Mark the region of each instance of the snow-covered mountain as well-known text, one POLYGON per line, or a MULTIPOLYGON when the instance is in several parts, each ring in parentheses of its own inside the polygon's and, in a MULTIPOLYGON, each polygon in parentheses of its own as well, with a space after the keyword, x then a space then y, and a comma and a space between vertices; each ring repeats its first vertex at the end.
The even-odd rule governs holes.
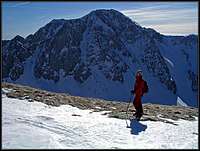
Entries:
POLYGON ((115 10, 102 10, 93 11, 87 15, 79 19, 65 20, 63 19, 53 20, 33 34, 25 38, 17 36, 11 40, 3 41, 3 58, 3 80, 10 82, 23 84, 52 91, 70 93, 74 95, 102 98, 109 100, 128 101, 130 96, 130 91, 133 87, 135 73, 138 68, 143 70, 144 79, 148 82, 149 88, 149 93, 143 97, 143 102, 147 102, 165 104, 177 104, 177 97, 181 98, 185 104, 192 106, 197 106, 198 100, 197 96, 198 86, 197 80, 198 76, 197 65, 197 49, 198 39, 196 35, 182 36, 166 36, 159 33, 152 29, 142 27, 121 13, 115 10))

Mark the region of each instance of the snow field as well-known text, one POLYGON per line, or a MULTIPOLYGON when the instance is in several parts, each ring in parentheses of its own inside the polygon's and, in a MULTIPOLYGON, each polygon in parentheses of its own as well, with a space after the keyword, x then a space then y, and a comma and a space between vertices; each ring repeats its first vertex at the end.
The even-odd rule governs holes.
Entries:
POLYGON ((128 122, 131 128, 127 128, 125 120, 113 118, 108 118, 107 115, 101 115, 104 113, 109 111, 97 112, 92 112, 92 110, 81 110, 75 107, 68 105, 63 105, 59 107, 54 107, 38 102, 28 102, 27 100, 23 100, 8 98, 4 95, 2 95, 2 148, 6 149, 17 148, 19 149, 26 148, 36 149, 41 148, 45 149, 46 148, 85 149, 109 149, 113 148, 132 149, 150 149, 154 148, 165 149, 198 149, 198 135, 193 133, 198 133, 198 120, 192 121, 179 120, 174 122, 179 126, 161 122, 145 121, 135 122, 137 121, 128 122))

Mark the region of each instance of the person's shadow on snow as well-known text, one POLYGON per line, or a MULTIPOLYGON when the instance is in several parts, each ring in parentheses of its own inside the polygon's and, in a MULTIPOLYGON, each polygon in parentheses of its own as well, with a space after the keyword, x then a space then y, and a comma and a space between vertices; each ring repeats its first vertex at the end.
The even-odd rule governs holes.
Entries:
POLYGON ((147 127, 147 125, 145 125, 134 119, 130 120, 130 122, 131 134, 138 135, 141 131, 145 131, 147 127))

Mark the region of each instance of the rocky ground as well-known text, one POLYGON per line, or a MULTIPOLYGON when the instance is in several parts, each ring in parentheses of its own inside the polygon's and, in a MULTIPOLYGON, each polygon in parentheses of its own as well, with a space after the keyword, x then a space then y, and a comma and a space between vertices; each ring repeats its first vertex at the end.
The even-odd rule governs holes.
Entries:
MULTIPOLYGON (((31 87, 19 85, 8 83, 2 83, 2 88, 4 88, 4 90, 9 89, 7 90, 12 89, 12 91, 7 92, 3 91, 1 92, 12 98, 26 99, 31 102, 34 101, 42 102, 48 105, 57 106, 63 105, 66 104, 83 109, 91 109, 91 112, 107 111, 111 111, 103 114, 108 114, 109 117, 119 118, 121 119, 125 119, 127 118, 127 114, 126 114, 128 103, 111 101, 108 101, 100 99, 93 98, 89 98, 74 96, 68 94, 60 93, 49 92, 44 90, 36 89, 31 87)), ((143 121, 147 120, 156 121, 161 121, 173 124, 176 124, 172 122, 164 119, 162 118, 166 118, 176 120, 180 119, 191 120, 195 120, 194 116, 198 117, 198 108, 186 107, 171 106, 165 105, 152 104, 146 103, 148 104, 143 104, 144 116, 140 119, 143 121)), ((136 111, 131 103, 128 112, 128 117, 132 117, 132 114, 136 111)), ((81 116, 79 115, 72 115, 75 116, 81 116)))

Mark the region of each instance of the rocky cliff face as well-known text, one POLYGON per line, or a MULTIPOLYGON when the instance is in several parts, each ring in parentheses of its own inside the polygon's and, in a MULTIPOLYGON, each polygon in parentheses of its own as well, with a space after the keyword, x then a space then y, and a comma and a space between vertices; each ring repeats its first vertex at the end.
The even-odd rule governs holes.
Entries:
POLYGON ((194 57, 197 53, 197 36, 192 35, 184 37, 170 36, 164 36, 152 29, 147 29, 140 26, 118 11, 112 10, 96 10, 79 19, 66 20, 62 19, 58 20, 53 20, 43 27, 39 29, 36 33, 25 38, 18 36, 11 40, 7 41, 3 41, 3 80, 11 82, 25 84, 50 90, 64 92, 70 92, 77 95, 97 97, 102 97, 106 99, 111 99, 126 100, 132 87, 135 71, 139 68, 144 71, 144 76, 150 86, 151 93, 147 101, 157 100, 156 103, 172 104, 176 104, 176 96, 180 96, 189 105, 197 105, 197 58, 194 57), (187 80, 183 88, 180 79, 187 80), (162 95, 157 96, 156 91, 163 91, 162 95), (173 101, 169 102, 165 101, 165 98, 169 98, 173 101), (74 82, 65 81, 69 79, 74 82), (48 81, 53 81, 50 85, 48 81))

